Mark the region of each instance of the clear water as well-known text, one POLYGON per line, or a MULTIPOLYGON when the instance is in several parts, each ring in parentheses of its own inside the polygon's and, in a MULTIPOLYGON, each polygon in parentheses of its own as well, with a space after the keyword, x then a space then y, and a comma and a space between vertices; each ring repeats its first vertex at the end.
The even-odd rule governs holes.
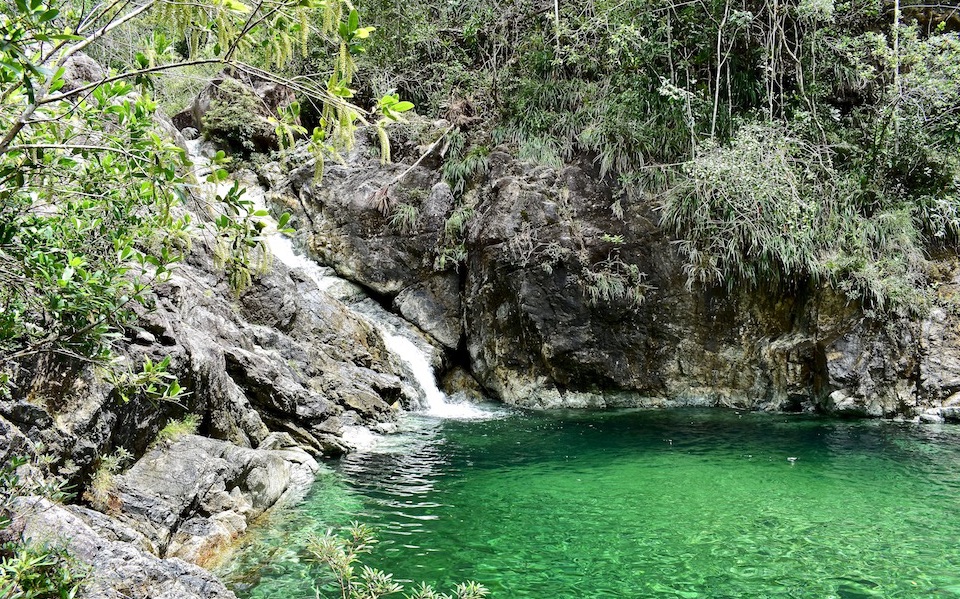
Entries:
POLYGON ((463 421, 411 418, 408 432, 391 437, 374 452, 352 455, 335 464, 335 472, 319 482, 307 503, 262 530, 257 540, 234 560, 227 575, 243 598, 312 598, 314 594, 299 545, 304 534, 357 519, 377 527, 381 542, 367 562, 404 580, 426 581, 449 589, 454 582, 470 579, 484 583, 496 598, 724 598, 783 597, 837 598, 894 597, 960 597, 960 427, 865 421, 842 421, 713 410, 517 413, 500 419, 463 421))

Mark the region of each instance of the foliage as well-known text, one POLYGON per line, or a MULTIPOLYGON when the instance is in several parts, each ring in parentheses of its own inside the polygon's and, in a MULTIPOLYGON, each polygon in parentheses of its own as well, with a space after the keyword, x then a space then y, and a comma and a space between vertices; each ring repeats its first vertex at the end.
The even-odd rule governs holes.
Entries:
POLYGON ((64 549, 57 547, 46 547, 28 543, 15 546, 5 546, 2 553, 7 553, 0 562, 0 595, 6 599, 71 599, 77 595, 85 576, 64 549))
POLYGON ((435 270, 442 271, 452 266, 457 269, 467 258, 466 242, 465 238, 467 224, 475 216, 475 211, 469 199, 462 198, 460 205, 455 208, 444 223, 444 228, 437 244, 434 265, 435 270))
POLYGON ((168 441, 174 441, 186 435, 190 435, 196 433, 200 424, 200 417, 195 414, 187 414, 181 419, 172 419, 158 432, 155 442, 160 443, 168 441))
POLYGON ((472 184, 488 172, 488 162, 489 148, 482 145, 470 146, 468 138, 461 130, 454 128, 447 135, 446 145, 443 151, 446 159, 442 168, 443 177, 455 194, 461 194, 467 189, 468 184, 472 184))
MULTIPOLYGON (((204 206, 186 154, 159 127, 152 95, 156 78, 175 71, 225 67, 272 78, 241 58, 276 67, 307 47, 313 9, 323 10, 327 18, 318 35, 336 63, 333 74, 322 85, 289 81, 295 89, 323 107, 324 119, 311 135, 310 147, 320 158, 351 142, 354 128, 367 117, 392 120, 413 106, 391 94, 369 113, 351 103, 352 57, 364 51, 372 28, 360 26, 356 10, 344 14, 339 0, 317 4, 307 0, 267 0, 252 7, 241 2, 185 3, 161 0, 91 5, 42 0, 18 0, 17 11, 0 19, 0 164, 0 375, 7 393, 21 362, 51 353, 109 365, 112 347, 143 306, 149 308, 152 288, 166 280, 196 231, 188 208, 203 216, 213 213, 219 242, 217 257, 234 289, 243 289, 259 266, 262 221, 237 185, 216 197, 214 207, 204 206), (67 81, 67 69, 86 50, 107 60, 114 69, 95 82, 67 81), (132 49, 120 43, 121 38, 136 41, 132 49)), ((209 117, 219 131, 242 131, 235 143, 249 144, 251 98, 241 93, 242 102, 215 104, 209 117)), ((170 387, 150 389, 158 373, 116 374, 124 397, 142 380, 147 394, 177 395, 170 387)), ((306 132, 297 122, 299 106, 286 108, 273 123, 286 140, 306 132)), ((226 179, 222 154, 207 181, 219 185, 226 179)))
POLYGON ((663 207, 662 219, 665 226, 682 237, 680 251, 687 257, 689 281, 713 283, 730 276, 754 284, 764 281, 798 277, 816 273, 828 216, 846 190, 836 190, 837 178, 828 150, 807 143, 784 129, 758 126, 743 127, 730 145, 705 148, 699 159, 686 164, 679 184, 670 190, 663 207))
POLYGON ((170 363, 169 355, 155 363, 149 358, 144 359, 139 372, 135 372, 131 369, 122 367, 128 362, 125 358, 116 358, 111 361, 111 367, 105 370, 105 379, 112 384, 121 401, 127 403, 134 397, 143 397, 151 401, 177 401, 186 394, 177 380, 168 370, 170 363))
MULTIPOLYGON (((811 143, 783 128, 755 126, 742 127, 731 144, 707 149, 698 160, 686 163, 679 184, 671 189, 663 203, 662 223, 681 238, 678 247, 687 260, 688 283, 744 282, 751 286, 772 284, 789 285, 809 279, 825 281, 878 309, 902 308, 921 311, 927 300, 924 290, 924 231, 949 229, 954 225, 931 225, 932 218, 907 200, 864 188, 835 165, 835 154, 827 147, 811 143)), ((944 201, 952 212, 956 203, 944 201)))
MULTIPOLYGON (((360 563, 361 555, 369 553, 376 542, 372 530, 367 526, 354 522, 346 531, 346 536, 337 535, 330 531, 308 543, 308 550, 314 562, 324 567, 315 589, 318 597, 338 597, 342 599, 375 599, 403 592, 403 586, 394 580, 391 575, 360 563)), ((421 584, 408 595, 408 599, 483 599, 490 592, 477 582, 468 582, 457 585, 452 595, 439 592, 426 584, 421 584)))
POLYGON ((639 306, 644 300, 645 294, 649 287, 644 284, 645 274, 641 273, 636 265, 625 263, 616 252, 611 252, 606 259, 584 268, 580 280, 589 304, 593 306, 623 302, 632 307, 639 306))
POLYGON ((116 488, 114 476, 134 457, 123 447, 116 449, 113 453, 101 457, 92 478, 88 489, 84 494, 84 498, 88 500, 95 508, 101 511, 113 510, 116 506, 114 495, 116 488))
POLYGON ((402 202, 395 205, 389 221, 391 227, 395 230, 402 234, 408 234, 413 232, 416 228, 420 213, 419 208, 411 204, 402 202))
POLYGON ((18 498, 30 496, 43 496, 55 501, 63 501, 67 496, 63 482, 46 471, 50 461, 42 453, 43 447, 34 447, 34 458, 11 455, 0 467, 0 536, 3 540, 0 550, 0 597, 7 599, 70 599, 76 595, 85 577, 85 572, 61 547, 40 545, 26 541, 11 529, 11 517, 18 498))
POLYGON ((826 282, 879 308, 915 307, 923 304, 925 254, 960 242, 960 40, 946 8, 892 10, 869 1, 791 0, 787 2, 730 0, 705 3, 591 0, 550 6, 522 0, 507 7, 485 0, 460 0, 438 8, 423 0, 401 7, 381 0, 365 5, 372 23, 391 34, 391 42, 371 50, 359 66, 385 71, 389 84, 457 124, 464 101, 476 107, 482 127, 458 126, 445 154, 444 177, 459 194, 467 191, 483 164, 468 158, 475 147, 508 143, 519 157, 553 166, 584 158, 623 189, 613 211, 622 216, 628 202, 655 200, 664 207, 662 225, 678 239, 692 283, 800 286, 811 280, 826 282))

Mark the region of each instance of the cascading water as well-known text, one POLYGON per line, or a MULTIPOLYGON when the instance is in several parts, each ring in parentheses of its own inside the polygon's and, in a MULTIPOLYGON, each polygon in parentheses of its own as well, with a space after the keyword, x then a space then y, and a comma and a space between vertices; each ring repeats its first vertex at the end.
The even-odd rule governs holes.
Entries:
MULTIPOLYGON (((387 350, 407 367, 424 397, 423 413, 429 416, 458 419, 485 419, 496 417, 497 413, 465 402, 451 403, 446 395, 439 389, 427 354, 390 322, 398 319, 374 302, 365 302, 362 310, 352 311, 377 329, 384 340, 387 350)), ((357 296, 363 294, 357 286, 332 274, 332 269, 322 267, 312 260, 296 253, 292 241, 280 232, 266 235, 265 244, 270 254, 290 269, 297 269, 303 272, 316 283, 318 289, 341 299, 343 295, 357 296)), ((267 208, 264 191, 252 177, 244 181, 247 197, 258 210, 267 208)), ((188 141, 188 148, 197 170, 198 177, 209 168, 209 161, 199 152, 200 140, 188 141)), ((234 183, 229 181, 216 186, 211 185, 213 192, 225 194, 234 183)))
POLYGON ((492 412, 480 408, 472 404, 463 402, 457 403, 450 403, 447 397, 437 386, 433 371, 425 354, 411 341, 403 337, 381 330, 387 349, 397 356, 404 360, 424 394, 425 403, 424 410, 427 415, 443 418, 468 419, 484 419, 493 416, 492 412))

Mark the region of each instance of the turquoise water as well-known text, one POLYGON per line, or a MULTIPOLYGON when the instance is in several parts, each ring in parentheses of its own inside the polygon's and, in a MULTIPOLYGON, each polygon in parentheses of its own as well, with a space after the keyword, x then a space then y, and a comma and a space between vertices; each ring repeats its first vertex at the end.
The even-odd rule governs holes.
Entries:
POLYGON ((356 519, 374 526, 381 541, 366 562, 405 580, 428 582, 448 589, 461 580, 479 580, 498 598, 587 598, 602 597, 699 598, 796 597, 852 599, 870 597, 960 597, 960 427, 865 421, 844 421, 715 410, 518 413, 487 421, 449 421, 409 418, 406 432, 392 437, 372 453, 352 455, 333 465, 336 472, 321 480, 306 503, 265 528, 232 564, 227 576, 243 598, 313 598, 314 594, 301 547, 304 535, 356 519))

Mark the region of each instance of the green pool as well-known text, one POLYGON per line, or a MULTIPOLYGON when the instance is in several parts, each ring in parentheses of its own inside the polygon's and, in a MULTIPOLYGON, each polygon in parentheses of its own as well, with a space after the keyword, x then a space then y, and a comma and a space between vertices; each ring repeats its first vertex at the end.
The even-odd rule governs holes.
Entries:
POLYGON ((764 598, 960 597, 960 427, 743 413, 721 410, 506 413, 489 420, 456 421, 408 417, 401 432, 368 453, 352 455, 332 465, 336 473, 323 476, 306 503, 263 527, 223 573, 242 597, 289 599, 315 597, 301 546, 305 535, 355 519, 374 525, 382 541, 367 562, 404 580, 424 581, 449 589, 455 582, 470 579, 484 583, 496 598, 764 598))

